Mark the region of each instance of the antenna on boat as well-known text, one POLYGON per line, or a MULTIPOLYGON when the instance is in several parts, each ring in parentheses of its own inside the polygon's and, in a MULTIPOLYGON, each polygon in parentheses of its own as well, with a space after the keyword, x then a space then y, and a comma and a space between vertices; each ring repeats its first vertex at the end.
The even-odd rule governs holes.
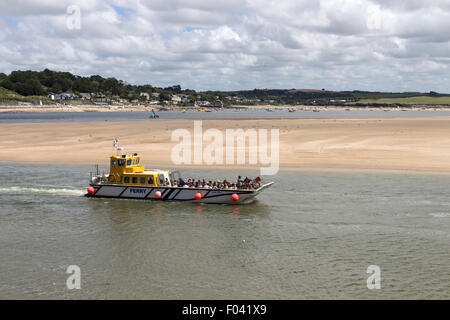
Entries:
POLYGON ((125 150, 124 149, 123 147, 119 147, 118 140, 116 137, 113 142, 113 146, 116 150, 118 156, 119 155, 119 151, 125 150))

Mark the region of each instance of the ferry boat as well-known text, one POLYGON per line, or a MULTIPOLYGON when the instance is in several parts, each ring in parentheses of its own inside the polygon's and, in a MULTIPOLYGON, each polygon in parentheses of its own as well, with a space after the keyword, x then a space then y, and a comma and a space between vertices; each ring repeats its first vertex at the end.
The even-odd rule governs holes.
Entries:
POLYGON ((178 186, 172 185, 176 181, 180 181, 181 176, 179 171, 175 171, 155 169, 146 169, 141 163, 141 158, 137 153, 127 154, 118 154, 124 148, 119 148, 115 139, 114 145, 117 150, 117 155, 110 156, 110 169, 109 174, 99 174, 97 165, 97 173, 91 173, 90 184, 85 195, 86 197, 95 198, 108 198, 131 199, 162 201, 183 201, 199 203, 232 204, 241 204, 253 202, 256 196, 265 189, 271 186, 273 182, 262 184, 260 178, 253 179, 248 185, 248 189, 236 188, 238 189, 222 189, 206 187, 196 187, 178 186))

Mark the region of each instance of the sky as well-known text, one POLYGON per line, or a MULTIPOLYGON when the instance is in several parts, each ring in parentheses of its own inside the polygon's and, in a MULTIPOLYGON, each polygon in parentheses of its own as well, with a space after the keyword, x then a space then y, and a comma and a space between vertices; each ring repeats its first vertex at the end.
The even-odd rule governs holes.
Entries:
POLYGON ((1 0, 0 5, 0 72, 8 73, 14 70, 42 70, 46 68, 87 76, 97 74, 107 77, 114 77, 133 84, 149 84, 163 87, 179 84, 184 88, 199 90, 234 90, 274 88, 310 88, 332 90, 360 90, 396 92, 413 91, 450 93, 450 0, 206 0, 40 0, 1 0))

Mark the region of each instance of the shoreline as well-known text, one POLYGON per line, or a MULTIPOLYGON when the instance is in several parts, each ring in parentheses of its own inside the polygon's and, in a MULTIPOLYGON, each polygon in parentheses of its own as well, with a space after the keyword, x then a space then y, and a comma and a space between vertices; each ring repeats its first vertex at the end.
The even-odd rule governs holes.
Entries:
MULTIPOLYGON (((416 170, 406 169, 353 168, 342 167, 338 168, 326 167, 286 167, 284 166, 279 168, 279 172, 293 172, 312 173, 316 172, 321 173, 348 173, 379 174, 419 175, 439 175, 450 176, 450 171, 445 171, 421 169, 416 170)), ((159 164, 155 163, 150 166, 144 162, 145 168, 168 170, 180 170, 187 171, 191 169, 195 169, 204 168, 212 170, 230 171, 240 170, 259 171, 260 167, 248 166, 230 166, 208 165, 187 165, 159 164)), ((95 165, 109 167, 109 162, 97 163, 74 163, 66 162, 44 161, 22 161, 0 160, 0 164, 9 165, 7 164, 34 165, 38 166, 40 165, 47 166, 51 165, 84 166, 91 166, 93 171, 95 165)), ((270 179, 271 175, 265 175, 266 179, 270 179)))
MULTIPOLYGON (((377 119, 281 119, 235 120, 231 122, 226 120, 203 120, 203 131, 213 127, 224 133, 226 129, 278 128, 280 145, 279 156, 279 169, 321 170, 383 170, 425 172, 450 172, 450 117, 431 118, 377 119)), ((176 120, 164 122, 114 122, 24 123, 0 124, 0 160, 16 162, 87 164, 108 164, 109 156, 113 153, 112 140, 117 137, 121 146, 125 147, 125 152, 136 152, 142 155, 142 161, 147 164, 161 164, 165 167, 176 167, 171 164, 171 150, 178 142, 171 142, 171 135, 174 130, 181 128, 193 133, 193 121, 176 120)), ((263 167, 261 164, 253 166, 244 166, 247 170, 263 167)), ((232 165, 223 169, 237 169, 242 166, 232 165)), ((186 164, 179 167, 191 167, 186 164)), ((248 150, 246 156, 248 164, 248 150)), ((203 148, 209 144, 204 143, 203 148)))
POLYGON ((330 105, 328 106, 319 105, 315 106, 311 105, 233 105, 221 108, 217 107, 172 106, 150 105, 68 105, 12 105, 0 105, 0 113, 35 113, 58 112, 147 112, 151 112, 152 109, 157 112, 164 111, 171 111, 194 110, 198 111, 202 109, 216 110, 231 110, 236 109, 259 110, 271 109, 272 111, 279 110, 312 111, 385 111, 402 111, 406 112, 411 111, 450 111, 450 105, 427 105, 393 106, 356 106, 349 105, 339 106, 330 105))

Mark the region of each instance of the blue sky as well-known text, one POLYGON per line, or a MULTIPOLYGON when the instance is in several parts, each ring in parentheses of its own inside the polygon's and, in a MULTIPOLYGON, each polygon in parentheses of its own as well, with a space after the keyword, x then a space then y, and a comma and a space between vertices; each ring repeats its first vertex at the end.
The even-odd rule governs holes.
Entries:
POLYGON ((222 0, 212 1, 190 0, 103 0, 19 1, 5 0, 0 3, 0 72, 8 73, 13 70, 40 70, 47 68, 85 75, 97 74, 114 77, 136 84, 149 83, 156 86, 179 84, 184 88, 200 90, 232 90, 262 88, 325 88, 329 90, 416 91, 450 92, 450 0, 409 1, 397 0, 283 0, 279 1, 257 0, 222 0), (80 29, 69 27, 75 17, 67 12, 70 5, 78 6, 80 13, 80 29))
POLYGON ((10 25, 16 27, 19 22, 20 21, 16 19, 11 17, 4 17, 3 19, 10 25))
POLYGON ((130 18, 132 14, 136 12, 134 9, 120 6, 112 4, 111 6, 115 11, 115 12, 121 16, 126 18, 130 18))

